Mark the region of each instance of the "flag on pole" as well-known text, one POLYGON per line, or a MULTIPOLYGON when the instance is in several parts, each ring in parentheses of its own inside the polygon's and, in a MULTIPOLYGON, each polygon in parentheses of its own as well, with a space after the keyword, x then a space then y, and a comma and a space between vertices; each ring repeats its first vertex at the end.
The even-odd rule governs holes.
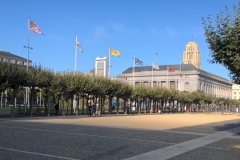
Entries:
POLYGON ((36 33, 44 35, 41 31, 37 24, 35 22, 31 21, 30 22, 30 30, 36 33))
POLYGON ((111 47, 110 50, 110 54, 114 56, 119 56, 120 58, 120 54, 121 55, 119 51, 115 50, 114 51, 111 47))
POLYGON ((152 66, 154 69, 159 69, 159 66, 154 62, 153 61, 152 66))
POLYGON ((168 72, 174 72, 174 67, 168 67, 168 72))
POLYGON ((182 74, 180 72, 180 77, 182 77, 182 74))
POLYGON ((77 48, 78 47, 81 52, 83 52, 83 50, 78 41, 76 43, 77 48))
POLYGON ((135 64, 139 65, 143 65, 143 62, 141 61, 137 58, 135 58, 135 64))

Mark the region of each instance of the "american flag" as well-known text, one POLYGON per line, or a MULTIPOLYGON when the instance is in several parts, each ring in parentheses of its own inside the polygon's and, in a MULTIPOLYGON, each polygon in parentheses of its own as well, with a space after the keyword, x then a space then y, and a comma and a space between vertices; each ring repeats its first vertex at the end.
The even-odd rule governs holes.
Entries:
POLYGON ((143 62, 141 61, 137 58, 135 58, 135 64, 139 65, 143 65, 143 62))
POLYGON ((78 47, 81 52, 83 52, 83 50, 80 45, 79 42, 76 42, 76 46, 78 47))
POLYGON ((30 22, 30 30, 36 33, 40 34, 44 35, 43 34, 38 26, 35 22, 31 21, 30 22))

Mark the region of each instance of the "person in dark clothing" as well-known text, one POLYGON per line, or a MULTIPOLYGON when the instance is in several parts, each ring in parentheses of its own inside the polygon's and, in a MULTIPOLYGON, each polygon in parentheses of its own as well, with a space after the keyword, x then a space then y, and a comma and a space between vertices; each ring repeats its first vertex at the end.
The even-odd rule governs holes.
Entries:
POLYGON ((88 118, 90 116, 91 118, 92 112, 92 106, 90 104, 88 107, 88 118))
POLYGON ((112 110, 114 113, 115 106, 113 104, 112 110))
POLYGON ((129 116, 130 110, 130 109, 128 105, 127 104, 126 110, 127 108, 127 113, 129 116))
POLYGON ((92 105, 92 115, 95 116, 96 110, 96 104, 94 102, 92 105))
POLYGON ((58 102, 55 106, 55 111, 56 111, 55 115, 58 115, 59 113, 59 106, 58 102))

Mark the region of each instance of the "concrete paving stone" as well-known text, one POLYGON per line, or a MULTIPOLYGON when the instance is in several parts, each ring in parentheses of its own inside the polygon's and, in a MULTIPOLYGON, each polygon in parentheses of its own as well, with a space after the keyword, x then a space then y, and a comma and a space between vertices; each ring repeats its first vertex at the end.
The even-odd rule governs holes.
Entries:
MULTIPOLYGON (((201 148, 198 148, 180 155, 173 158, 168 159, 171 160, 239 160, 240 154, 240 150, 238 149, 225 150, 219 149, 208 148, 204 147, 199 147, 201 148)), ((159 159, 161 159, 160 157, 159 159)))
MULTIPOLYGON (((74 158, 77 159, 93 159, 97 157, 97 159, 122 159, 146 152, 164 147, 169 146, 169 144, 155 143, 149 143, 145 142, 133 141, 114 139, 104 138, 100 138, 85 136, 70 136, 65 134, 59 133, 44 133, 36 131, 23 130, 19 129, 15 130, 9 129, 5 129, 3 134, 1 131, 0 138, 1 143, 0 147, 8 148, 18 150, 57 156, 74 158)), ((4 159, 9 159, 9 154, 5 155, 4 159)), ((28 155, 31 157, 31 154, 28 155)))
MULTIPOLYGON (((112 116, 90 118, 86 117, 73 117, 69 118, 57 117, 27 118, 0 120, 0 159, 51 159, 63 157, 70 159, 102 159, 106 160, 111 159, 123 159, 143 154, 180 143, 206 136, 205 134, 198 135, 194 132, 205 133, 215 133, 239 126, 239 117, 228 115, 224 116, 218 115, 198 115, 170 114, 168 115, 160 115, 112 116), (3 148, 19 150, 20 152, 3 149, 3 148), (194 134, 176 132, 178 131, 191 132, 194 134), (32 152, 27 153, 23 151, 32 152)), ((233 137, 220 140, 211 144, 198 148, 177 156, 171 159, 214 159, 218 160, 225 159, 238 159, 240 156, 239 148, 230 146, 238 146, 239 140, 233 137)))
POLYGON ((227 130, 232 128, 239 127, 240 125, 240 120, 232 120, 230 121, 220 122, 207 124, 201 125, 192 126, 188 127, 183 127, 172 129, 169 130, 175 131, 179 131, 192 132, 203 133, 207 133, 211 134, 221 131, 227 130))
POLYGON ((139 130, 135 130, 125 129, 104 127, 84 126, 80 125, 60 124, 39 123, 35 123, 27 122, 28 123, 18 122, 6 121, 5 124, 0 124, 0 126, 5 125, 3 126, 17 127, 19 127, 14 129, 17 130, 22 130, 19 128, 30 128, 34 129, 54 131, 58 132, 75 133, 79 134, 95 135, 100 136, 115 137, 120 138, 135 139, 149 141, 163 142, 170 143, 180 143, 184 141, 194 139, 202 136, 197 135, 191 135, 175 133, 170 133, 158 131, 139 130))
POLYGON ((205 146, 206 148, 210 147, 208 148, 219 148, 229 150, 231 150, 238 149, 239 152, 240 152, 240 148, 239 149, 237 148, 240 147, 240 141, 240 139, 224 138, 226 139, 223 139, 219 141, 215 142, 205 146))
POLYGON ((13 151, 3 150, 0 149, 0 159, 3 160, 44 160, 42 159, 47 160, 59 160, 60 158, 49 157, 41 155, 37 155, 25 153, 17 152, 13 151))

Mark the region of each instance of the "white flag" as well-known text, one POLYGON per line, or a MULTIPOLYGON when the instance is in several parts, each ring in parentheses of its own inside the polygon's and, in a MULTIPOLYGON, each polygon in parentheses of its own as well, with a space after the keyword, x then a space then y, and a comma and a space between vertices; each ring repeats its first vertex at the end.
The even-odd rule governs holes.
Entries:
POLYGON ((152 64, 153 68, 158 69, 159 69, 159 66, 155 63, 153 62, 152 64))

